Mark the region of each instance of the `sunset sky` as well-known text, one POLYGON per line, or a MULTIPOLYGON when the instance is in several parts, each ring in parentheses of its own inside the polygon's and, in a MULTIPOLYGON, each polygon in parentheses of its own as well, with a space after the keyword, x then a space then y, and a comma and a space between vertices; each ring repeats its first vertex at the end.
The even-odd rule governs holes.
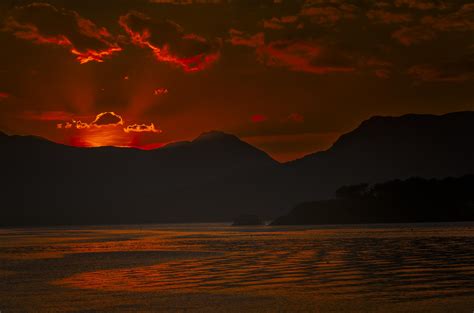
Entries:
POLYGON ((402 0, 380 1, 316 0, 117 0, 113 1, 71 0, 39 2, 6 0, 0 2, 0 130, 9 134, 36 135, 61 143, 79 146, 96 146, 107 145, 155 148, 171 142, 192 139, 204 131, 219 130, 234 134, 267 152, 279 161, 286 161, 329 147, 340 134, 352 130, 363 120, 374 115, 399 115, 409 113, 442 113, 474 109, 474 3, 469 1, 402 0))

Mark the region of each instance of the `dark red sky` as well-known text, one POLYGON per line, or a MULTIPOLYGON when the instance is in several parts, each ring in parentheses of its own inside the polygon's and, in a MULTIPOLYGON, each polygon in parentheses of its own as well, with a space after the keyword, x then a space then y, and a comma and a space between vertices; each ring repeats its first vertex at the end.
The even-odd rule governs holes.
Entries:
POLYGON ((0 37, 0 129, 11 134, 34 134, 57 142, 83 146, 109 145, 155 147, 178 140, 189 140, 207 130, 222 130, 234 134, 266 151, 279 160, 289 160, 327 147, 342 133, 347 132, 372 115, 399 115, 407 113, 440 113, 474 109, 474 3, 469 1, 400 0, 384 1, 308 0, 180 0, 128 0, 106 1, 63 0, 43 2, 21 1, 2 1, 0 5, 1 30, 0 37))

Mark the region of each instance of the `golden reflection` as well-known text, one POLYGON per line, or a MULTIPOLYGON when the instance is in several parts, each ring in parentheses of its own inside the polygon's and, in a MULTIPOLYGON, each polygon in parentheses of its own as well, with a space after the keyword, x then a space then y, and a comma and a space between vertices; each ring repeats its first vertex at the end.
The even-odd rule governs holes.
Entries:
MULTIPOLYGON (((415 229, 399 227, 389 228, 274 228, 264 227, 249 229, 224 226, 165 226, 129 227, 124 226, 115 228, 105 227, 69 229, 0 230, 0 260, 11 262, 54 262, 66 268, 58 267, 58 273, 45 278, 50 287, 66 291, 127 293, 155 293, 172 296, 195 294, 238 295, 287 298, 308 297, 322 301, 329 299, 362 299, 369 297, 381 302, 406 301, 413 299, 449 298, 455 295, 474 294, 471 276, 474 277, 474 247, 472 243, 474 228, 421 228, 415 229)), ((18 277, 9 267, 0 268, 0 277, 18 277)))
MULTIPOLYGON (((474 274, 474 262, 467 256, 460 257, 454 262, 446 258, 443 251, 459 245, 457 241, 446 240, 444 247, 431 238, 449 238, 453 233, 449 231, 426 229, 417 230, 413 241, 413 231, 405 229, 328 229, 288 231, 283 230, 244 232, 230 230, 224 231, 175 232, 149 231, 137 239, 120 243, 120 247, 133 249, 132 241, 137 248, 145 250, 190 251, 212 252, 211 255, 181 257, 167 262, 157 262, 153 265, 109 269, 79 273, 51 282, 57 286, 113 292, 146 292, 175 293, 208 292, 224 294, 240 293, 269 295, 289 290, 293 292, 314 293, 319 296, 364 296, 370 294, 376 297, 385 298, 402 293, 407 297, 411 295, 429 295, 433 289, 440 294, 447 295, 453 293, 451 285, 458 285, 457 291, 463 290, 463 277, 474 274), (424 249, 419 246, 420 239, 423 243, 424 249), (386 247, 379 251, 377 247, 386 247), (461 275, 452 276, 453 272, 461 275)), ((453 230, 460 240, 469 240, 473 234, 473 230, 453 230)), ((104 251, 100 245, 93 249, 104 251)), ((113 251, 110 246, 105 250, 113 251)), ((74 249, 70 251, 84 251, 74 249)))

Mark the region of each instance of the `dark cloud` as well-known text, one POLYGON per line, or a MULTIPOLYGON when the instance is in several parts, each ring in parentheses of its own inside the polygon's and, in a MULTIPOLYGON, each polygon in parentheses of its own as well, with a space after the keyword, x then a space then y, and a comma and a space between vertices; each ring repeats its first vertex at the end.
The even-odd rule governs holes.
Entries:
POLYGON ((351 20, 355 18, 357 14, 358 9, 355 5, 343 2, 344 1, 307 1, 305 5, 302 8, 299 14, 300 16, 309 18, 313 23, 317 24, 330 26, 335 24, 343 20, 351 20))
POLYGON ((392 33, 392 37, 405 46, 409 46, 423 42, 431 40, 436 37, 435 31, 431 28, 424 25, 417 25, 415 26, 403 27, 399 29, 392 33))
POLYGON ((380 9, 376 9, 372 10, 369 10, 366 15, 371 20, 372 20, 377 23, 390 24, 406 23, 412 20, 412 16, 410 14, 406 13, 401 13, 391 12, 386 10, 380 9))
POLYGON ((115 125, 113 126, 123 125, 123 120, 121 116, 113 112, 103 112, 96 116, 95 120, 90 124, 98 127, 102 126, 115 125))
POLYGON ((169 20, 154 20, 141 13, 135 12, 131 12, 120 17, 120 24, 126 31, 129 35, 133 43, 142 47, 146 47, 152 50, 157 60, 173 64, 180 67, 186 72, 197 71, 205 69, 217 60, 219 56, 219 49, 220 45, 217 40, 213 42, 195 34, 189 33, 185 33, 181 26, 169 20))
POLYGON ((298 21, 299 17, 296 15, 290 15, 286 16, 278 17, 273 17, 270 19, 263 20, 263 27, 267 29, 273 29, 275 30, 280 29, 284 29, 287 25, 294 24, 298 21))
POLYGON ((257 49, 258 56, 261 62, 268 66, 282 67, 294 71, 305 72, 317 74, 324 74, 338 72, 351 72, 355 70, 354 65, 354 61, 351 56, 338 50, 313 41, 304 41, 300 40, 296 41, 289 40, 283 41, 284 40, 271 42, 257 49))
POLYGON ((251 47, 255 48, 264 45, 265 37, 263 32, 261 32, 254 34, 247 34, 241 31, 234 29, 230 29, 229 31, 230 39, 228 39, 228 41, 231 45, 238 46, 244 46, 251 47))
POLYGON ((392 71, 393 63, 376 57, 361 57, 358 64, 361 69, 364 69, 369 71, 373 73, 374 76, 381 79, 386 79, 390 78, 392 71))
POLYGON ((434 15, 430 15, 422 17, 419 23, 412 26, 406 26, 399 29, 392 34, 393 38, 394 38, 404 45, 408 46, 426 41, 429 41, 435 38, 439 32, 470 32, 474 31, 474 3, 469 3, 463 5, 454 11, 453 12, 434 15))
POLYGON ((54 5, 30 4, 33 1, 9 1, 25 5, 2 13, 2 28, 10 33, 1 33, 0 91, 8 92, 4 97, 0 92, 0 127, 13 133, 34 134, 67 144, 82 144, 71 138, 79 138, 89 146, 106 144, 139 146, 153 144, 157 137, 162 143, 189 139, 208 129, 221 129, 242 136, 250 136, 273 156, 293 158, 323 146, 314 146, 315 142, 330 143, 336 135, 348 130, 372 115, 395 115, 413 112, 437 113, 458 110, 472 109, 472 61, 463 56, 472 44, 472 1, 402 0, 361 1, 353 0, 296 0, 148 1, 53 1, 54 5), (72 53, 84 53, 80 61, 103 61, 106 54, 86 54, 90 51, 106 51, 118 44, 126 51, 113 53, 115 59, 100 66, 77 66, 72 53), (118 119, 108 115, 93 123, 97 113, 106 111, 123 112, 123 125, 117 125, 118 119), (187 75, 186 71, 196 71, 214 65, 220 52, 221 56, 216 67, 197 75, 187 75), (166 131, 159 136, 151 129, 151 121, 166 131), (225 47, 212 38, 224 38, 225 47), (126 12, 141 9, 146 15, 126 12), (58 123, 62 131, 53 128, 58 123), (121 15, 122 27, 117 23, 121 15), (31 42, 44 45, 39 48, 31 42), (326 138, 326 132, 334 133, 326 138))
POLYGON ((17 7, 10 11, 5 21, 3 29, 5 31, 10 32, 19 38, 31 41, 37 44, 48 44, 61 46, 70 50, 76 57, 80 63, 86 63, 91 61, 102 62, 107 57, 121 50, 114 38, 106 28, 99 27, 91 21, 80 16, 77 12, 64 9, 59 9, 52 5, 45 3, 33 3, 25 6, 17 7))
POLYGON ((234 5, 257 6, 269 6, 277 4, 283 3, 283 0, 149 0, 149 2, 154 4, 169 5, 221 5, 225 4, 230 5, 234 5))
POLYGON ((237 128, 230 131, 237 134, 244 139, 252 138, 259 142, 270 140, 277 140, 282 138, 305 137, 326 136, 326 134, 332 134, 331 137, 338 133, 332 131, 334 130, 324 129, 315 130, 313 117, 306 118, 305 114, 297 112, 284 114, 267 116, 268 115, 259 114, 253 115, 251 119, 237 128))
POLYGON ((163 4, 182 5, 203 4, 221 4, 229 2, 226 0, 149 0, 150 3, 159 4, 163 4))
POLYGON ((390 77, 391 73, 391 71, 387 69, 381 68, 383 69, 375 69, 374 71, 374 75, 379 78, 382 79, 388 79, 390 77))
POLYGON ((448 8, 448 4, 447 3, 443 1, 421 0, 395 0, 395 5, 398 7, 407 7, 411 9, 426 10, 443 10, 448 8))
POLYGON ((422 19, 422 23, 435 29, 441 31, 474 31, 474 3, 469 3, 463 5, 457 10, 449 14, 440 15, 432 16, 427 16, 422 19))
POLYGON ((412 66, 407 72, 418 82, 462 82, 474 78, 474 54, 470 54, 458 60, 437 65, 429 64, 423 64, 412 66))

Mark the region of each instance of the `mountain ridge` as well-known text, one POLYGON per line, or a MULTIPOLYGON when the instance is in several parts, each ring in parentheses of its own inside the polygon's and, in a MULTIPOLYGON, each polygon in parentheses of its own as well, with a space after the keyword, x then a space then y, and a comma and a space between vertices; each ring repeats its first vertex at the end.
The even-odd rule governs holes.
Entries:
POLYGON ((426 121, 434 121, 442 119, 450 119, 454 118, 469 119, 474 120, 474 111, 457 111, 438 115, 434 114, 418 114, 412 113, 399 116, 390 116, 376 115, 369 118, 361 122, 357 127, 350 131, 341 135, 336 140, 328 149, 311 153, 297 159, 286 162, 284 163, 291 163, 313 157, 320 153, 324 153, 329 151, 335 148, 347 139, 348 136, 353 136, 355 132, 364 131, 373 127, 381 122, 386 123, 388 122, 391 123, 399 121, 410 121, 422 119, 426 121))
MULTIPOLYGON (((381 115, 375 115, 361 122, 357 127, 350 131, 341 135, 328 149, 314 152, 293 160, 282 162, 284 164, 289 164, 314 157, 316 155, 327 152, 335 148, 347 139, 347 135, 353 135, 356 131, 364 130, 382 122, 384 123, 403 120, 415 120, 419 121, 419 119, 432 120, 456 117, 466 118, 468 114, 470 119, 474 119, 474 111, 457 111, 438 115, 434 114, 424 114, 410 113, 399 116, 381 115)), ((222 141, 220 140, 228 139, 243 142, 265 153, 271 157, 268 153, 263 150, 249 144, 241 139, 237 135, 227 133, 219 130, 209 130, 202 133, 190 141, 180 141, 172 142, 162 147, 161 147, 144 151, 155 151, 165 149, 174 148, 178 146, 186 145, 192 143, 203 142, 211 140, 222 141)), ((69 145, 55 142, 41 136, 29 135, 9 135, 2 131, 0 131, 0 136, 28 138, 34 138, 60 145, 69 146, 69 145)), ((89 149, 100 148, 114 148, 140 150, 142 150, 136 147, 100 146, 98 147, 75 147, 78 148, 85 148, 89 149)))
POLYGON ((0 211, 0 225, 17 225, 183 222, 208 222, 229 221, 242 214, 256 214, 265 219, 276 217, 297 203, 327 199, 341 186, 364 182, 373 183, 394 179, 416 176, 431 178, 463 175, 474 173, 474 147, 471 138, 474 133, 474 112, 460 112, 455 114, 431 117, 412 115, 408 117, 375 118, 343 136, 329 149, 292 162, 278 163, 265 152, 241 140, 236 136, 217 131, 206 132, 192 140, 148 151, 132 148, 105 147, 95 148, 80 148, 62 145, 34 137, 8 136, 6 140, 1 140, 0 168, 3 175, 0 188, 1 205, 4 209, 0 211), (412 121, 405 125, 404 120, 412 121))

